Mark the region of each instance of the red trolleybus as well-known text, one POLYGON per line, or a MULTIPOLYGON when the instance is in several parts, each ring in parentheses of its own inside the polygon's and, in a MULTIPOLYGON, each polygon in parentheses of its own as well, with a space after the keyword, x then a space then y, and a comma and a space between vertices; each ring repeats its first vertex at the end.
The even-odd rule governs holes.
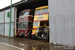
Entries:
POLYGON ((33 24, 33 20, 34 16, 33 18, 34 12, 34 10, 28 9, 23 11, 22 11, 19 16, 18 24, 17 35, 16 36, 22 37, 26 37, 31 38, 32 29, 33 27, 32 28, 33 24))

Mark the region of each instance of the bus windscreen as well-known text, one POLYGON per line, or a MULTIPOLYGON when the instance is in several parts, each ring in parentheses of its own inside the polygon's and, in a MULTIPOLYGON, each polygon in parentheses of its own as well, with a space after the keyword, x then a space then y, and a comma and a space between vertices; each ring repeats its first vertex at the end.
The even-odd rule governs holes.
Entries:
POLYGON ((48 12, 48 8, 44 8, 43 10, 42 8, 42 13, 47 13, 48 12))
POLYGON ((37 10, 36 10, 35 14, 40 14, 41 13, 41 9, 37 10))
POLYGON ((39 26, 39 22, 35 22, 34 21, 33 26, 39 26))

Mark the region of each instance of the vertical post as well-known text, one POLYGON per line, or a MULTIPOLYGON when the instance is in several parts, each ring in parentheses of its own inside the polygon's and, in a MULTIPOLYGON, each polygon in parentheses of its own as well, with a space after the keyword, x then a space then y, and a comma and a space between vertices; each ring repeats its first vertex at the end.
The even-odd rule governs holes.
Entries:
POLYGON ((10 4, 11 2, 10 11, 10 19, 9 30, 9 37, 10 39, 11 31, 11 22, 12 10, 12 0, 11 0, 10 4))

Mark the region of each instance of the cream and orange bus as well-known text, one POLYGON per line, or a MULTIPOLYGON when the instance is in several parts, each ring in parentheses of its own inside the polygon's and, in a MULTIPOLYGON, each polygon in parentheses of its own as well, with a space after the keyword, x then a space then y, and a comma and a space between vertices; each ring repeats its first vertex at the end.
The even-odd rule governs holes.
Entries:
POLYGON ((47 39, 48 41, 49 37, 49 17, 48 6, 40 6, 42 7, 38 7, 35 9, 34 22, 33 23, 32 36, 33 39, 40 38, 47 39))

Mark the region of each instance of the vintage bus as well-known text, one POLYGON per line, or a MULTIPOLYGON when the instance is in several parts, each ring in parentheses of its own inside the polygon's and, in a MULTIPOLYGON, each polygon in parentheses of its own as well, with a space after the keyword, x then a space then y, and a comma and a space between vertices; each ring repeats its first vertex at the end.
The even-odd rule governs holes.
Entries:
POLYGON ((40 38, 46 39, 49 40, 49 17, 48 6, 42 6, 35 9, 35 11, 34 20, 32 33, 32 37, 33 39, 40 38))
POLYGON ((22 37, 26 37, 31 38, 33 36, 31 36, 33 25, 34 15, 33 17, 34 13, 34 10, 30 9, 28 9, 23 11, 22 11, 19 16, 18 24, 17 35, 16 36, 22 37))

